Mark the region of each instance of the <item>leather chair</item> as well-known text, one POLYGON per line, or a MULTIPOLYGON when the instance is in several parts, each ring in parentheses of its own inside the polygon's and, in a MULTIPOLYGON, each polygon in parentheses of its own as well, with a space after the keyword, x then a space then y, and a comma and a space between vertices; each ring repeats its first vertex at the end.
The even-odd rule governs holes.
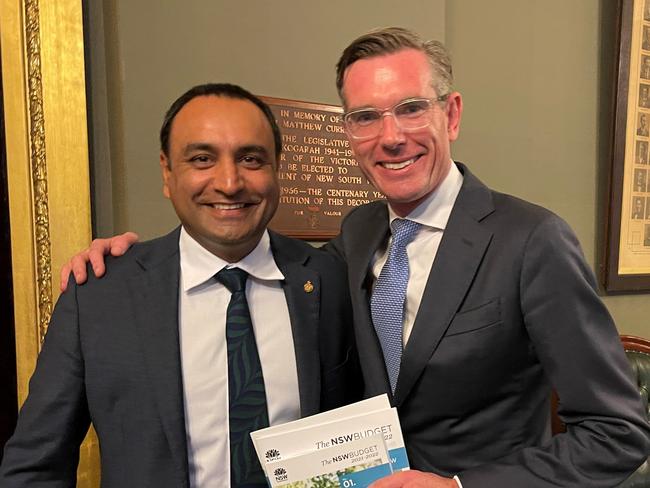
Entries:
MULTIPOLYGON (((650 422, 650 407, 649 403, 650 381, 650 341, 639 337, 623 335, 620 338, 626 353, 627 357, 630 362, 643 404, 650 422)), ((650 456, 628 479, 616 488, 650 488, 650 456)), ((552 429, 553 435, 567 430, 557 415, 557 411, 558 399, 557 394, 553 390, 551 403, 552 409, 552 429)))
MULTIPOLYGON (((621 340, 632 367, 633 371, 646 412, 650 422, 650 407, 649 402, 650 380, 650 341, 642 338, 631 336, 621 336, 621 340)), ((650 488, 650 456, 644 464, 640 467, 624 482, 618 488, 650 488)))
MULTIPOLYGON (((628 359, 632 367, 634 377, 638 387, 646 413, 650 423, 650 407, 649 403, 650 381, 650 341, 639 337, 625 335, 621 335, 620 339, 622 343, 628 359)), ((650 456, 628 479, 616 488, 650 488, 650 456)), ((552 434, 562 433, 566 430, 564 425, 557 414, 558 400, 557 394, 553 390, 551 402, 552 413, 551 418, 552 434)))

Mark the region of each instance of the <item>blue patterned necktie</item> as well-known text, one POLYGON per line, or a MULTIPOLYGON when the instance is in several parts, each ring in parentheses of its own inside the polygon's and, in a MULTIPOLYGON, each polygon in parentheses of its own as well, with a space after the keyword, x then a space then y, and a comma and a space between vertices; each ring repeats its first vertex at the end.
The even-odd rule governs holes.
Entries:
POLYGON ((227 309, 226 326, 226 334, 228 358, 230 469, 231 487, 266 487, 267 484, 250 438, 250 432, 269 426, 266 398, 262 371, 245 291, 248 274, 239 268, 224 268, 215 275, 216 279, 229 289, 232 295, 227 309))
POLYGON ((403 219, 395 219, 392 223, 392 240, 388 253, 388 257, 375 284, 371 299, 371 311, 373 323, 381 345, 389 379, 392 392, 394 394, 400 369, 402 353, 403 320, 404 314, 406 293, 409 275, 409 266, 406 246, 411 242, 420 226, 417 222, 403 219))

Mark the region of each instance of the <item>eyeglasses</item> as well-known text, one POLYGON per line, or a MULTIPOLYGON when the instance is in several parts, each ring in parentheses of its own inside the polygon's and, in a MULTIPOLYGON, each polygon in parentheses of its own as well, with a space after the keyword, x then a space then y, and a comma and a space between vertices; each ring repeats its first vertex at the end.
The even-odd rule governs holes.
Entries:
POLYGON ((352 111, 344 114, 343 119, 344 124, 350 136, 356 139, 370 139, 379 135, 383 125, 383 117, 388 114, 392 115, 398 127, 403 131, 412 131, 426 127, 430 121, 427 116, 436 102, 442 101, 447 99, 448 93, 435 98, 411 98, 402 101, 390 108, 382 110, 374 108, 366 108, 352 111))

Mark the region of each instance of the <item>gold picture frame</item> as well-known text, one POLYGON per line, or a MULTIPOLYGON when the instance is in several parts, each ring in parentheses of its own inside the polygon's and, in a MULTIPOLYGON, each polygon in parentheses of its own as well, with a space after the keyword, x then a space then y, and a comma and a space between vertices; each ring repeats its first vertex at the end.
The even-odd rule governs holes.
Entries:
MULTIPOLYGON (((91 237, 91 225, 82 7, 82 0, 59 0, 52 2, 33 0, 0 0, 0 37, 5 125, 11 246, 14 317, 16 343, 18 400, 21 405, 27 395, 29 378, 33 372, 59 288, 58 270, 68 257, 88 245, 91 237)), ((77 486, 87 488, 99 486, 98 442, 92 432, 82 446, 77 486)))

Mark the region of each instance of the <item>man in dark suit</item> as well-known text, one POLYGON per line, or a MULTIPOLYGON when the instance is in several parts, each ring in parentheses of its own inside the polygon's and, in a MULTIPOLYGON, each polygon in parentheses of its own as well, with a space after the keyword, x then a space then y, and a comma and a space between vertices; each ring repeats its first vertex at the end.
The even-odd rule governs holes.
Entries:
POLYGON ((650 80, 650 56, 646 55, 642 56, 642 64, 640 72, 640 77, 647 80, 650 80))
POLYGON ((647 153, 648 141, 636 141, 636 162, 640 164, 647 164, 647 153))
MULTIPOLYGON (((595 281, 569 225, 547 210, 485 187, 463 164, 451 161, 450 143, 458 137, 463 105, 460 94, 452 90, 451 64, 444 46, 435 42, 424 42, 409 30, 389 28, 360 37, 345 50, 338 65, 337 84, 345 110, 345 127, 362 171, 388 199, 353 209, 342 225, 341 234, 326 248, 346 259, 355 317, 355 329, 367 396, 388 392, 399 413, 412 471, 397 474, 376 483, 375 487, 610 487, 622 480, 647 457, 650 444, 649 430, 615 326, 597 294, 595 281), (550 403, 552 387, 560 396, 559 412, 568 432, 550 437, 550 403), (410 243, 402 242, 402 228, 410 229, 410 243), (396 315, 398 325, 389 326, 396 315)), ((101 272, 101 255, 113 245, 119 249, 129 236, 96 243, 91 256, 95 270, 101 272)), ((85 269, 77 264, 90 255, 85 252, 70 264, 81 279, 85 269)))
POLYGON ((638 169, 638 168, 634 170, 634 182, 633 191, 638 192, 646 192, 646 173, 647 173, 645 169, 638 169))
POLYGON ((279 197, 277 172, 281 143, 279 130, 268 106, 236 85, 199 85, 181 96, 170 108, 161 131, 161 165, 164 193, 171 200, 183 226, 162 237, 133 247, 123 258, 107 262, 106 279, 92 279, 81 287, 71 283, 57 303, 14 435, 7 444, 0 470, 0 487, 67 487, 75 484, 79 446, 92 420, 101 446, 102 487, 160 487, 267 486, 256 458, 246 457, 252 453, 248 431, 237 431, 242 444, 233 455, 233 417, 245 416, 249 410, 232 407, 232 398, 243 385, 232 379, 238 362, 250 367, 248 348, 226 345, 230 318, 230 290, 217 281, 224 270, 235 267, 248 273, 244 288, 250 307, 257 374, 252 395, 261 406, 258 427, 290 420, 348 403, 360 393, 344 264, 302 242, 267 231, 266 226, 277 208, 279 197))
POLYGON ((645 198, 636 196, 637 197, 633 197, 632 219, 644 219, 644 208, 645 198))
POLYGON ((451 63, 442 44, 423 41, 409 31, 393 28, 364 35, 347 47, 337 65, 337 85, 345 110, 344 121, 354 152, 365 175, 389 200, 358 207, 347 216, 333 245, 347 263, 357 339, 367 395, 393 390, 393 403, 398 407, 411 466, 416 469, 378 482, 376 487, 418 486, 427 487, 588 487, 612 486, 621 481, 647 457, 650 444, 649 429, 613 322, 597 294, 595 281, 569 225, 547 210, 485 187, 463 164, 452 162, 449 143, 458 137, 463 105, 460 94, 452 90, 451 63), (404 307, 402 356, 396 372, 391 372, 389 342, 377 322, 383 322, 381 303, 375 305, 375 295, 382 281, 394 254, 389 221, 412 220, 420 228, 406 250, 410 273, 404 307), (560 399, 559 414, 567 425, 567 433, 550 438, 550 388, 556 389, 560 399))
MULTIPOLYGON (((639 125, 637 129, 637 135, 647 137, 649 134, 649 130, 646 119, 646 115, 644 114, 640 114, 639 117, 639 125)), ((648 99, 648 91, 647 87, 645 88, 646 94, 646 99, 648 99)))

